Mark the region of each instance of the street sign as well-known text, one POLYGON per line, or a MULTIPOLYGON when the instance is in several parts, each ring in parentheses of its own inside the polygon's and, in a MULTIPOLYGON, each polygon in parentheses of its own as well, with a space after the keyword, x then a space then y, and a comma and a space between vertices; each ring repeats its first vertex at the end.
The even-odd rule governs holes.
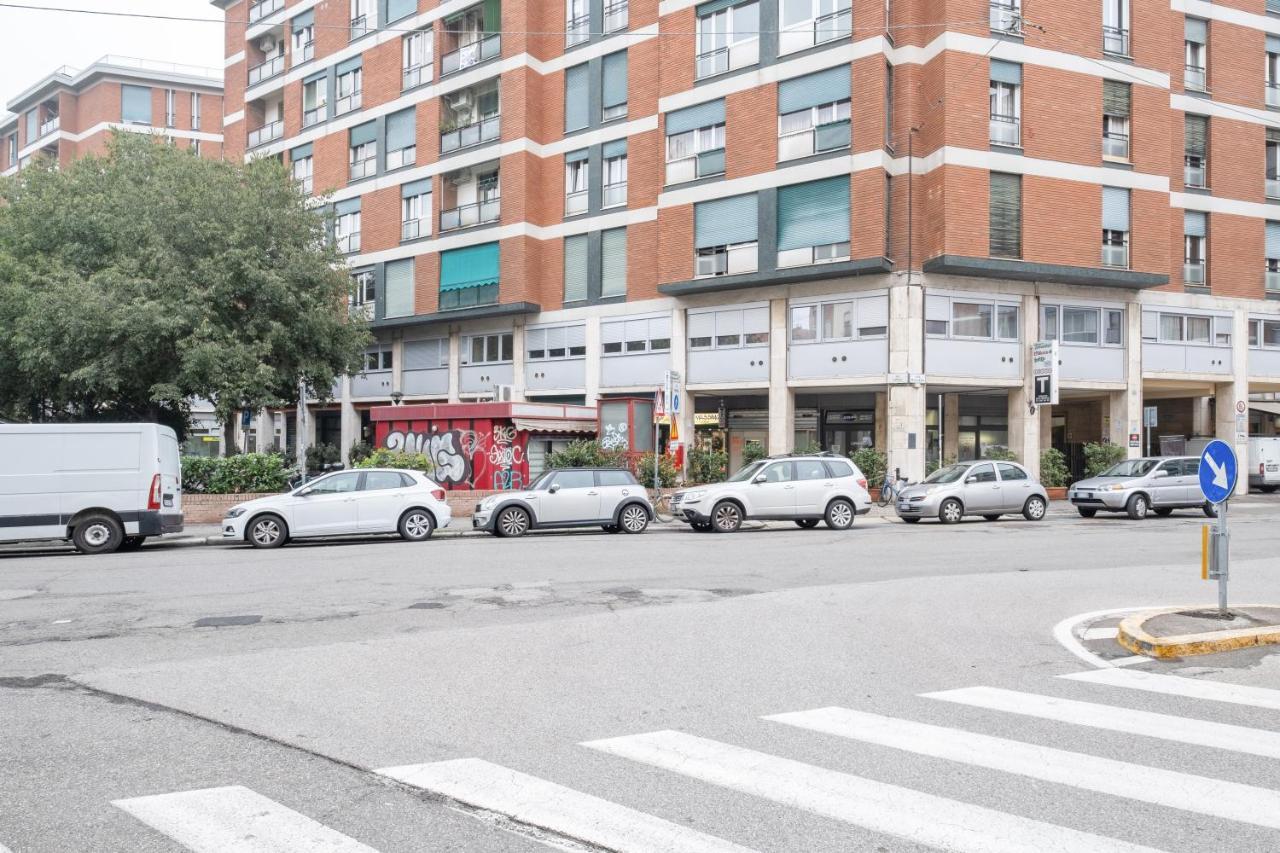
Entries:
POLYGON ((1059 344, 1057 340, 1039 341, 1033 344, 1032 358, 1033 362, 1033 402, 1037 405, 1057 405, 1059 401, 1059 344))
POLYGON ((1158 426, 1158 408, 1155 406, 1146 406, 1144 409, 1144 417, 1143 426, 1147 428, 1154 428, 1158 426))
POLYGON ((1221 440, 1213 440, 1205 447, 1201 455, 1199 471, 1199 482, 1202 493, 1207 501, 1214 504, 1220 504, 1227 500, 1235 489, 1238 471, 1236 455, 1232 447, 1221 440))
POLYGON ((1244 415, 1247 411, 1247 403, 1242 400, 1236 402, 1236 410, 1237 414, 1244 415))

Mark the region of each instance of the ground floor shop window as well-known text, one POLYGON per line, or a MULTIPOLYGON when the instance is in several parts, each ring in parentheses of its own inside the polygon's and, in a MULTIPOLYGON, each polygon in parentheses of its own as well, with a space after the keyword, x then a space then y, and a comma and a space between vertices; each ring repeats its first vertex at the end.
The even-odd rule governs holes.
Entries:
POLYGON ((985 452, 995 447, 1008 448, 1008 424, 1006 415, 960 415, 959 420, 958 445, 958 461, 964 461, 982 458, 985 452))
POLYGON ((823 414, 823 448, 832 452, 848 456, 860 449, 874 447, 875 437, 874 411, 828 411, 823 414))

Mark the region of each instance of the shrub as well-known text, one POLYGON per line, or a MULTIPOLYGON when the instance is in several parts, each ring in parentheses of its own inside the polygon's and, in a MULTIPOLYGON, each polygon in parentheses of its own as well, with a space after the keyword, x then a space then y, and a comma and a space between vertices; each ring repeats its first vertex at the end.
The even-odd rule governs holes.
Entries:
POLYGON ((726 452, 695 449, 690 450, 688 455, 689 463, 689 479, 692 484, 713 483, 723 481, 727 476, 728 458, 726 452))
POLYGON ((620 467, 624 467, 624 454, 606 449, 597 440, 578 440, 571 443, 561 450, 555 451, 548 456, 546 466, 548 468, 620 467))
POLYGON ((768 454, 763 444, 757 441, 749 441, 744 446, 742 455, 744 467, 767 457, 768 454))
POLYGON ((997 445, 983 448, 983 458, 988 460, 999 461, 1019 461, 1016 455, 1008 447, 997 445))
POLYGON ((282 455, 275 453, 247 453, 222 458, 184 457, 182 463, 184 491, 194 493, 223 494, 253 492, 280 492, 286 489, 291 469, 282 455))
POLYGON ((351 445, 349 452, 349 458, 350 462, 353 466, 367 457, 373 452, 373 448, 369 443, 362 440, 358 440, 351 445))
POLYGON ((883 484, 887 466, 887 458, 886 454, 872 447, 865 447, 859 449, 850 455, 851 459, 866 478, 869 485, 875 487, 883 484))
POLYGON ((810 441, 803 445, 795 447, 794 452, 798 454, 814 455, 823 452, 822 446, 818 443, 814 441, 810 441))
POLYGON ((1069 474, 1065 455, 1055 448, 1051 447, 1042 450, 1040 457, 1040 479, 1043 485, 1050 487, 1061 487, 1067 485, 1069 474))
POLYGON ((429 476, 433 474, 435 466, 430 458, 425 454, 383 449, 375 449, 352 466, 356 468, 399 468, 424 472, 429 476))
MULTIPOLYGON (((654 453, 645 453, 629 457, 629 468, 639 481, 647 488, 652 488, 654 477, 654 453)), ((660 454, 658 458, 658 479, 661 488, 670 488, 675 486, 679 472, 670 456, 665 454, 660 454)))
POLYGON ((184 456, 181 460, 182 482, 184 491, 191 493, 209 493, 209 485, 218 467, 224 461, 217 457, 191 456, 184 456))
POLYGON ((927 462, 926 469, 926 476, 929 476, 941 468, 955 464, 956 460, 954 457, 948 457, 943 459, 940 464, 938 460, 931 460, 927 462))
POLYGON ((340 450, 336 446, 329 444, 317 444, 307 447, 306 452, 306 463, 308 471, 321 471, 328 465, 340 462, 341 456, 340 450))
POLYGON ((1085 478, 1097 476, 1110 467, 1125 459, 1127 455, 1126 449, 1120 445, 1095 443, 1084 444, 1085 468, 1085 478))

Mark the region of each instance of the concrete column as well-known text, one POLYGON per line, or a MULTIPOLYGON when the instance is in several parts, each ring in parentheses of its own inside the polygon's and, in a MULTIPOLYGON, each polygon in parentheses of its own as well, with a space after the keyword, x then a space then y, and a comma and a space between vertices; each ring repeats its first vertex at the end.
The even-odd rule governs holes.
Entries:
POLYGON ((344 466, 351 466, 350 447, 360 438, 360 421, 356 410, 351 400, 351 376, 344 374, 340 379, 340 428, 341 460, 344 466))
POLYGON ((1247 366, 1248 354, 1248 319, 1245 311, 1237 310, 1234 315, 1232 338, 1232 381, 1215 384, 1215 437, 1233 446, 1238 462, 1238 474, 1235 495, 1247 495, 1248 487, 1247 467, 1248 463, 1248 403, 1249 387, 1247 366), (1245 412, 1238 412, 1237 405, 1244 402, 1245 412))
POLYGON ((269 452, 274 446, 275 442, 274 419, 271 412, 264 408, 255 413, 254 424, 256 439, 256 452, 269 452))
MULTIPOLYGON (((877 391, 874 397, 874 447, 881 452, 886 452, 888 445, 888 391, 877 391)), ((818 428, 821 429, 821 423, 818 428)))
POLYGON ((1040 406, 1040 445, 1042 451, 1047 448, 1052 447, 1052 406, 1040 406))
POLYGON ((891 473, 897 467, 909 480, 918 481, 926 475, 926 399, 924 383, 911 384, 909 380, 922 374, 924 365, 924 342, 922 325, 924 308, 922 287, 907 287, 904 277, 898 277, 889 290, 889 369, 891 383, 888 390, 888 469, 891 473))
POLYGON ((1143 396, 1142 357, 1142 310, 1139 302, 1131 301, 1126 306, 1127 333, 1125 343, 1127 389, 1122 392, 1113 392, 1109 397, 1111 442, 1124 447, 1128 458, 1139 458, 1145 451, 1140 447, 1129 447, 1129 434, 1142 434, 1143 396))
POLYGON ((525 328, 523 323, 516 323, 513 329, 513 392, 515 401, 524 401, 526 388, 525 369, 526 350, 525 345, 525 328))
POLYGON ((400 329, 393 331, 391 343, 392 353, 391 392, 402 391, 404 350, 403 333, 400 329))
POLYGON ((448 403, 460 403, 460 365, 461 335, 457 329, 450 329, 448 342, 449 348, 448 403))
POLYGON ((958 459, 958 444, 960 409, 960 395, 956 393, 944 394, 943 407, 943 461, 958 459))
MULTIPOLYGON (((599 317, 592 316, 586 319, 584 336, 586 351, 584 367, 585 372, 584 387, 584 405, 593 406, 598 403, 601 373, 602 349, 599 317)), ((673 357, 678 345, 683 353, 683 342, 675 339, 675 329, 673 325, 673 335, 672 346, 673 357)))
MULTIPOLYGON (((1023 346, 1022 385, 1010 390, 1007 402, 1009 449, 1035 478, 1039 479, 1041 425, 1039 408, 1033 404, 1031 346, 1023 346)), ((1038 298, 1033 295, 1023 296, 1020 317, 1020 337, 1025 342, 1035 341, 1038 337, 1039 305, 1038 298)))
POLYGON ((1213 435, 1215 427, 1209 397, 1198 397, 1192 399, 1192 436, 1206 436, 1213 435))
POLYGON ((769 412, 768 452, 772 455, 791 452, 794 440, 795 426, 794 393, 788 385, 787 360, 788 320, 786 299, 775 299, 770 301, 770 359, 768 404, 769 412))
MULTIPOLYGON (((681 378, 680 383, 682 389, 688 385, 686 310, 678 306, 672 310, 671 325, 671 369, 678 372, 681 378)), ((693 415, 695 406, 694 395, 682 390, 681 396, 681 410, 677 423, 679 439, 684 448, 681 478, 687 480, 689 452, 693 445, 694 431, 694 419, 693 415)))

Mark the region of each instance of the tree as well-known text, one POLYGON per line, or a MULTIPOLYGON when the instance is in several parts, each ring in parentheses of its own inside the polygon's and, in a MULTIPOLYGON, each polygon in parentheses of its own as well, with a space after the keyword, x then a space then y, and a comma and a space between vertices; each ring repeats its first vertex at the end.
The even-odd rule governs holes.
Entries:
POLYGON ((355 369, 370 336, 364 323, 348 320, 343 309, 351 282, 327 236, 325 214, 307 204, 283 165, 269 157, 242 164, 204 159, 137 133, 116 133, 103 156, 87 156, 60 170, 39 162, 0 182, 0 351, 7 370, 0 372, 0 410, 23 418, 63 420, 150 419, 184 428, 190 398, 208 398, 229 428, 237 411, 297 400, 300 381, 323 399, 340 373, 355 369))

